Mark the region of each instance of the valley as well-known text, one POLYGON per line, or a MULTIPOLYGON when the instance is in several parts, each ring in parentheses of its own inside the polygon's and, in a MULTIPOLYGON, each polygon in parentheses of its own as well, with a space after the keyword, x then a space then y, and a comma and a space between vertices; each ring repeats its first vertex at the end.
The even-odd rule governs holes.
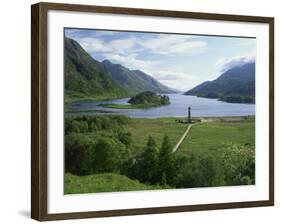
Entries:
MULTIPOLYGON (((218 74, 216 79, 193 86, 190 90, 182 92, 170 87, 171 77, 184 74, 170 74, 166 71, 160 71, 157 75, 137 69, 129 68, 128 63, 116 63, 106 58, 101 60, 94 57, 95 51, 88 52, 78 41, 65 36, 64 79, 64 109, 65 181, 64 190, 66 194, 70 194, 168 189, 249 185, 255 185, 255 61, 247 61, 242 65, 236 65, 218 74)), ((142 61, 135 57, 133 61, 143 64, 150 61, 142 61)), ((149 45, 142 45, 141 53, 149 45)), ((105 51, 104 55, 115 58, 105 51)), ((102 50, 93 46, 93 50, 102 50)))

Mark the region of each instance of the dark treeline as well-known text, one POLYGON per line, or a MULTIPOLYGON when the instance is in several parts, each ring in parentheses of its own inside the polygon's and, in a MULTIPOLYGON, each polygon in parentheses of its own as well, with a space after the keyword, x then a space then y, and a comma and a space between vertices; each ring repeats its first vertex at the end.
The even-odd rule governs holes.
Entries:
POLYGON ((250 104, 255 103, 255 97, 253 96, 243 96, 235 95, 232 95, 228 96, 221 96, 219 99, 219 100, 232 103, 246 103, 250 104))
POLYGON ((95 173, 108 172, 112 172, 121 173, 123 166, 131 156, 131 152, 129 146, 131 143, 131 134, 123 129, 123 125, 128 122, 128 118, 124 116, 81 116, 83 117, 70 118, 66 118, 65 123, 65 164, 66 172, 68 172, 79 175, 87 175, 95 173))
POLYGON ((198 97, 212 98, 219 99, 221 101, 223 101, 231 103, 244 103, 251 104, 255 103, 255 96, 253 95, 243 95, 235 94, 237 95, 225 94, 221 94, 210 92, 212 93, 202 94, 197 94, 198 97))
POLYGON ((136 105, 140 104, 143 105, 153 105, 157 106, 158 105, 165 105, 170 104, 170 101, 168 96, 164 95, 158 95, 155 93, 150 91, 146 91, 140 93, 135 96, 131 97, 128 102, 131 104, 136 105))
POLYGON ((254 184, 255 176, 255 172, 254 149, 247 145, 237 145, 231 144, 222 146, 216 157, 211 154, 187 155, 179 152, 171 153, 173 147, 167 135, 163 137, 162 143, 159 147, 151 136, 148 138, 146 147, 136 155, 133 155, 131 132, 126 131, 125 126, 131 119, 121 115, 114 116, 86 116, 71 118, 66 118, 65 125, 65 164, 66 172, 78 175, 86 175, 109 172, 118 173, 151 185, 158 184, 167 187, 185 188, 190 187, 218 186, 231 185, 254 184))

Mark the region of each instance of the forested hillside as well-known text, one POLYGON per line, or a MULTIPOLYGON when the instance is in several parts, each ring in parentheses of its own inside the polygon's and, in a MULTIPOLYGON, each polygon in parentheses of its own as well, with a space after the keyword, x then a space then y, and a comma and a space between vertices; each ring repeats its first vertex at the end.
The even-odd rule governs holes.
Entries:
POLYGON ((111 73, 113 79, 117 82, 123 87, 127 89, 128 91, 133 93, 137 93, 145 91, 151 91, 159 93, 171 93, 176 92, 165 86, 151 76, 139 70, 131 70, 125 67, 120 64, 114 64, 112 63, 108 60, 104 60, 102 63, 106 66, 107 70, 111 73))
POLYGON ((121 97, 128 96, 128 91, 121 87, 117 82, 113 80, 110 74, 106 69, 104 65, 94 59, 75 41, 69 38, 65 38, 65 72, 65 102, 76 100, 87 99, 99 99, 116 98, 121 97))
POLYGON ((226 71, 219 76, 216 80, 212 81, 208 81, 204 82, 183 94, 187 95, 194 95, 202 97, 213 98, 217 98, 223 101, 239 103, 255 103, 255 63, 251 62, 240 66, 236 66, 226 71))

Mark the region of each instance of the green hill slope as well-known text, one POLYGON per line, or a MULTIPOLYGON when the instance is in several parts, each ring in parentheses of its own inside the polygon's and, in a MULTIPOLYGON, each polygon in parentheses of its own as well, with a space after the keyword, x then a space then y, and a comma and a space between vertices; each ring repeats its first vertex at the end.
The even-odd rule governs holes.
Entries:
POLYGON ((135 180, 130 179, 123 175, 111 173, 107 173, 91 175, 87 176, 78 176, 74 175, 67 173, 69 174, 65 174, 65 186, 64 193, 67 194, 89 193, 102 192, 109 192, 130 191, 158 189, 164 188, 160 186, 155 186, 147 185, 135 180))
POLYGON ((77 100, 88 99, 109 99, 121 97, 128 96, 128 91, 121 87, 117 82, 113 80, 111 76, 103 64, 95 60, 75 41, 69 38, 65 38, 65 56, 64 60, 65 76, 65 101, 68 102, 77 100))
POLYGON ((184 93, 186 95, 194 95, 202 97, 213 98, 218 98, 223 101, 239 103, 255 103, 255 62, 250 62, 252 63, 247 63, 243 65, 234 67, 226 71, 222 74, 214 81, 207 81, 202 83, 190 90, 184 93))
POLYGON ((175 91, 162 84, 158 81, 149 75, 139 70, 130 70, 127 68, 119 64, 114 64, 112 63, 108 60, 104 60, 102 63, 106 66, 107 70, 111 73, 113 79, 129 91, 133 93, 137 93, 145 91, 151 91, 159 93, 174 93, 175 91))

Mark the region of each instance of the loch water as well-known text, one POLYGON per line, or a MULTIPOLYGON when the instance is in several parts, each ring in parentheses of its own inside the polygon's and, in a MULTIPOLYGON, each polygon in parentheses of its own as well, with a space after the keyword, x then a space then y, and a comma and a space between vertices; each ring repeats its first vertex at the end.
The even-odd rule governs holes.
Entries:
POLYGON ((187 116, 189 105, 191 108, 191 112, 193 117, 207 117, 230 116, 240 116, 255 115, 255 104, 249 104, 233 103, 223 102, 216 99, 212 99, 193 96, 189 96, 180 94, 164 94, 170 97, 170 104, 159 107, 150 108, 146 109, 121 109, 105 108, 99 105, 102 104, 128 104, 127 102, 129 98, 118 99, 114 100, 99 101, 89 102, 77 102, 70 105, 70 108, 77 110, 81 110, 81 112, 76 112, 72 114, 78 115, 103 114, 110 114, 108 112, 112 112, 115 114, 123 114, 130 117, 135 118, 149 118, 172 117, 180 117, 187 116), (93 111, 86 111, 88 110, 95 110, 93 111), (104 113, 105 110, 107 113, 104 113))

